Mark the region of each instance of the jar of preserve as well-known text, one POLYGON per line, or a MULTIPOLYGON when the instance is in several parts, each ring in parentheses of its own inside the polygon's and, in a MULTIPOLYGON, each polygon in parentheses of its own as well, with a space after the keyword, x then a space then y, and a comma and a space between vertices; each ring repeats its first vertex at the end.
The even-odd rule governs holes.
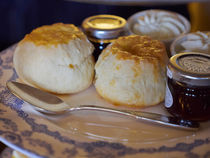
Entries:
POLYGON ((167 79, 166 90, 165 103, 165 107, 172 115, 186 119, 198 121, 204 121, 210 119, 210 55, 200 53, 188 52, 186 53, 180 53, 175 55, 170 58, 169 63, 167 67, 167 79))
POLYGON ((92 42, 95 47, 95 50, 93 54, 96 61, 98 58, 98 57, 103 49, 114 40, 120 36, 127 35, 128 35, 127 27, 125 19, 121 17, 113 15, 95 15, 97 16, 92 16, 87 18, 82 22, 82 26, 81 26, 84 33, 87 35, 88 39, 92 42))

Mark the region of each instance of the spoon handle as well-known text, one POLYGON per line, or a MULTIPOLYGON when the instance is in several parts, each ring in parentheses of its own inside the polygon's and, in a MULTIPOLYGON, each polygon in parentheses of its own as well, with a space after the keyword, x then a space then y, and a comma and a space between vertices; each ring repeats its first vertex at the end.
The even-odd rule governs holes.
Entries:
POLYGON ((197 130, 199 127, 199 123, 194 121, 186 120, 179 118, 153 113, 137 111, 127 110, 116 109, 107 107, 103 107, 94 105, 83 105, 73 106, 73 107, 67 104, 62 100, 55 95, 49 93, 36 88, 32 87, 28 85, 12 81, 13 82, 7 82, 7 86, 10 91, 15 95, 27 102, 31 104, 35 109, 43 113, 48 114, 62 114, 67 112, 71 112, 77 110, 93 110, 109 112, 120 114, 132 117, 136 119, 142 120, 167 126, 174 127, 182 129, 191 130, 197 130))
POLYGON ((146 112, 127 110, 123 110, 111 108, 106 107, 102 107, 93 105, 78 105, 80 106, 70 108, 69 111, 82 110, 95 110, 99 111, 110 112, 124 115, 135 118, 136 119, 143 120, 148 122, 155 123, 167 126, 179 128, 187 130, 196 130, 199 128, 199 124, 200 123, 189 120, 185 120, 180 118, 163 115, 155 113, 146 112))

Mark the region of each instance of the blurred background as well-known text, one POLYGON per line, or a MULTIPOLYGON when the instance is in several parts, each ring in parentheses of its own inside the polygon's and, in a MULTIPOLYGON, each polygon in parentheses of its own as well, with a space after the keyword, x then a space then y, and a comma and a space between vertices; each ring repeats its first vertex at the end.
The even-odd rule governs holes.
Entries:
POLYGON ((106 3, 98 3, 83 3, 79 1, 57 0, 0 0, 0 18, 1 22, 0 29, 0 51, 19 41, 25 36, 25 34, 29 33, 35 28, 43 25, 57 23, 55 22, 72 23, 79 26, 85 18, 93 15, 100 14, 112 14, 120 16, 126 19, 133 14, 140 11, 147 9, 164 9, 174 11, 179 13, 183 15, 191 21, 192 25, 192 31, 198 31, 196 30, 206 31, 210 31, 210 1, 195 2, 185 3, 184 2, 178 3, 169 3, 171 4, 163 3, 159 4, 158 2, 146 4, 148 3, 130 4, 123 5, 119 3, 113 4, 106 0, 106 3))

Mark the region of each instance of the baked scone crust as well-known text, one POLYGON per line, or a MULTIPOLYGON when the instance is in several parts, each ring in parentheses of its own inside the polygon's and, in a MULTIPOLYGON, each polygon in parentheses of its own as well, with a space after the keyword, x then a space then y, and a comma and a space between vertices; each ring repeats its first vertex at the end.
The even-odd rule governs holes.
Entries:
POLYGON ((116 105, 126 105, 134 107, 143 107, 157 104, 164 100, 165 92, 165 67, 168 60, 164 44, 159 41, 150 39, 152 38, 145 36, 132 35, 130 36, 120 37, 106 48, 101 54, 95 66, 95 86, 97 91, 102 97, 116 105))
POLYGON ((37 46, 41 46, 39 45, 46 46, 53 46, 51 45, 57 46, 61 44, 67 44, 70 42, 68 41, 74 40, 78 38, 84 38, 85 36, 83 32, 77 27, 72 24, 55 23, 55 24, 50 25, 46 25, 39 27, 35 29, 29 34, 27 34, 24 38, 20 43, 20 44, 26 42, 31 42, 37 46))
POLYGON ((81 91, 85 89, 91 85, 94 77, 94 67, 95 63, 92 55, 94 48, 92 44, 88 40, 84 33, 72 24, 55 23, 57 24, 43 26, 38 28, 34 30, 29 34, 24 37, 24 39, 19 42, 16 48, 13 59, 15 69, 20 79, 27 83, 35 86, 50 92, 63 94, 66 93, 75 93, 81 91))

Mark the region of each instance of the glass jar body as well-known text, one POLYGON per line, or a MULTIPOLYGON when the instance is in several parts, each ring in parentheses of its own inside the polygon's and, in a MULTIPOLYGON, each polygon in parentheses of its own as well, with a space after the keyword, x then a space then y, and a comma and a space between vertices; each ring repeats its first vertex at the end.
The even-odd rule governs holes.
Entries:
POLYGON ((97 61, 99 56, 103 50, 104 49, 111 43, 111 40, 98 40, 96 39, 94 40, 91 38, 89 39, 92 44, 93 44, 95 48, 93 54, 95 61, 97 61))
POLYGON ((181 117, 186 119, 200 121, 204 121, 210 119, 210 85, 208 86, 197 86, 191 85, 177 81, 172 78, 168 78, 167 80, 165 104, 166 109, 173 115, 177 117, 181 117))

